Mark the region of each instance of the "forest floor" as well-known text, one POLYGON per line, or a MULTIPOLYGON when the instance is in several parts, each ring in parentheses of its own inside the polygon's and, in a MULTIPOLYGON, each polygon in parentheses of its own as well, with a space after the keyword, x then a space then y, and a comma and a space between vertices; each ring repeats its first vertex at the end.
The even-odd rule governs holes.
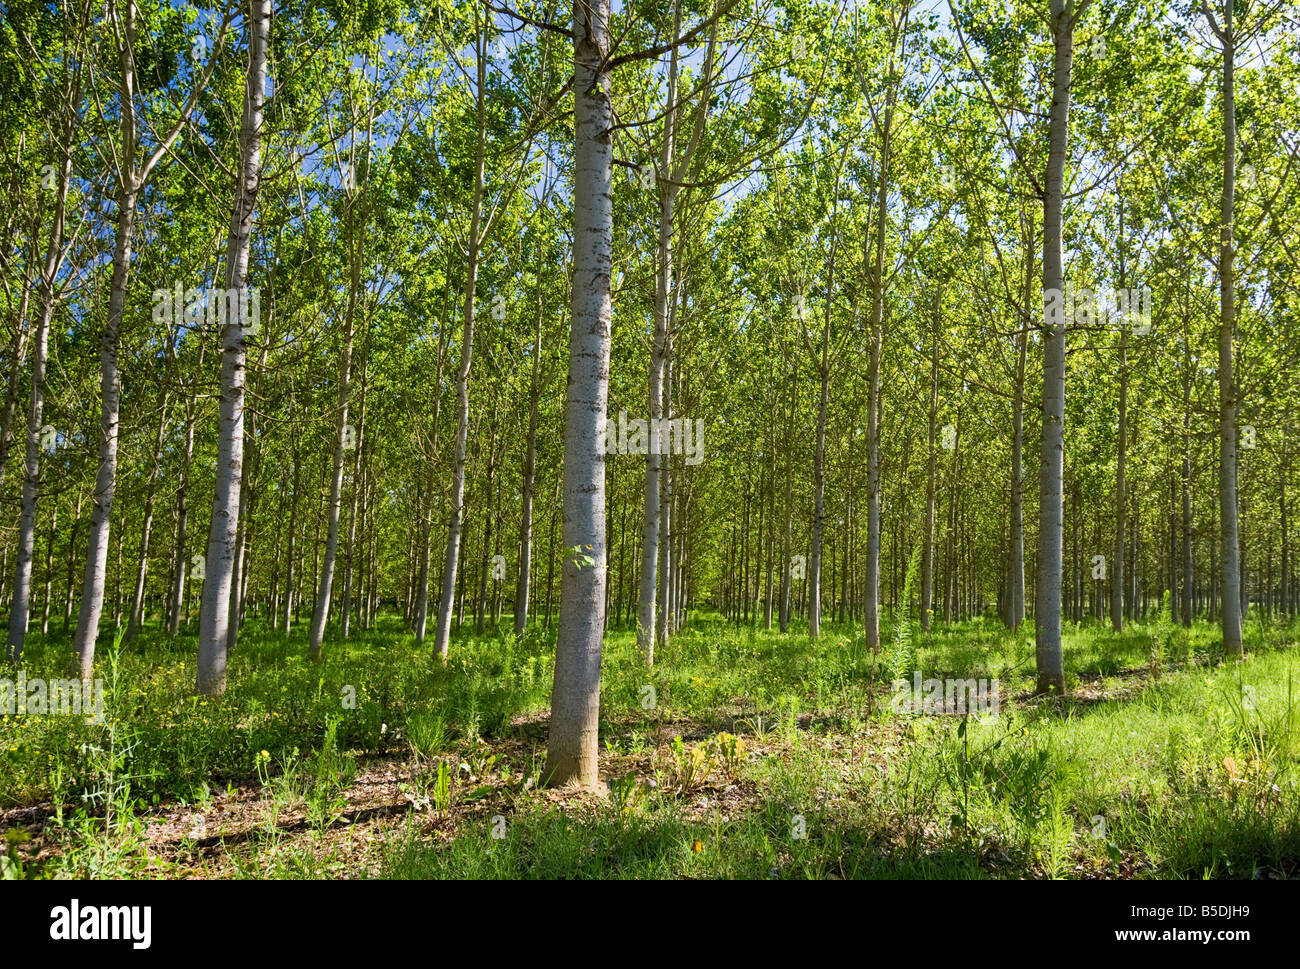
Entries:
MULTIPOLYGON (((602 671, 601 792, 542 787, 554 643, 542 633, 517 641, 507 633, 457 637, 445 668, 392 617, 346 642, 327 643, 325 663, 309 665, 301 629, 288 637, 251 622, 231 656, 229 689, 219 703, 192 696, 194 637, 170 640, 154 629, 102 659, 109 715, 97 726, 78 716, 0 715, 0 867, 6 877, 260 878, 1300 878, 1300 703, 1295 628, 1251 620, 1245 660, 1224 660, 1214 628, 1201 622, 1188 631, 1159 620, 1114 633, 1094 621, 1066 628, 1067 698, 1034 697, 1032 625, 1013 635, 989 617, 894 638, 873 657, 856 626, 831 624, 818 642, 703 617, 678 632, 647 671, 627 630, 610 632, 602 671), (997 679, 996 712, 917 714, 897 699, 911 669, 930 677, 997 679)), ((67 676, 67 637, 34 637, 23 667, 28 678, 67 676)))

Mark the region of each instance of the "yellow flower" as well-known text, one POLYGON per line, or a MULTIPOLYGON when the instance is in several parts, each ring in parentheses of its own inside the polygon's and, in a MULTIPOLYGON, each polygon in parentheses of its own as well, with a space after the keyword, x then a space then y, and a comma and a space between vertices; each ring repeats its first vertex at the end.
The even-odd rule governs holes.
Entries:
POLYGON ((692 844, 692 850, 694 853, 698 853, 702 851, 703 845, 701 841, 695 840, 692 844))

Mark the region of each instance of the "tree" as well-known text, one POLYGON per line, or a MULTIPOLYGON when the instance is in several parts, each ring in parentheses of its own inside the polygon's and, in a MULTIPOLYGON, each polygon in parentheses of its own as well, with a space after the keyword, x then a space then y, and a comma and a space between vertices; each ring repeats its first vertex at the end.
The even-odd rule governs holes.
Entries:
POLYGON ((1066 368, 1066 336, 1062 234, 1065 168, 1068 154, 1072 67, 1074 52, 1074 26, 1088 5, 1088 0, 1050 0, 1050 29, 1053 47, 1052 95, 1048 134, 1049 138, 1048 159, 1043 184, 1043 286, 1046 314, 1043 329, 1043 383, 1035 621, 1038 691, 1065 695, 1061 626, 1065 390, 1066 368))
POLYGON ((83 84, 86 18, 84 9, 80 15, 64 22, 62 77, 56 116, 59 120, 53 139, 57 147, 56 181, 53 213, 40 280, 40 306, 32 343, 32 372, 15 577, 12 594, 6 656, 16 664, 21 662, 29 615, 42 439, 46 366, 48 357, 50 329, 57 304, 56 281, 65 258, 64 237, 73 151, 83 84))
POLYGON ((606 582, 604 445, 610 357, 611 283, 613 237, 611 128, 614 122, 611 95, 609 0, 575 0, 573 15, 574 73, 574 257, 563 473, 563 560, 557 646, 545 777, 549 784, 598 785, 598 731, 604 595, 606 582))
POLYGON ((137 158, 140 147, 136 95, 136 3, 132 0, 110 0, 108 10, 112 42, 118 58, 118 95, 120 143, 113 146, 110 164, 117 214, 107 317, 100 341, 100 420, 97 469, 90 521, 80 609, 74 641, 82 679, 89 679, 93 670, 96 641, 103 608, 112 510, 117 478, 121 383, 118 354, 139 200, 155 168, 172 147, 197 107, 199 96, 211 76, 227 30, 228 18, 221 21, 213 52, 195 83, 177 118, 137 168, 137 158))
POLYGON ((261 146, 271 19, 271 0, 249 0, 248 26, 248 61, 239 144, 239 163, 225 256, 226 317, 221 328, 221 400, 215 487, 200 616, 196 691, 206 696, 220 696, 225 690, 232 578, 234 574, 244 452, 245 372, 248 334, 256 328, 249 316, 248 267, 254 216, 262 177, 261 146))

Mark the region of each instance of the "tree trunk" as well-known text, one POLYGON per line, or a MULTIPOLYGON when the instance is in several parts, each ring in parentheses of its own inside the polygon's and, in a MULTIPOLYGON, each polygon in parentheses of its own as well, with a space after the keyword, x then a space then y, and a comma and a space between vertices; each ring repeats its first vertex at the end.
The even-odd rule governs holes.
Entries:
POLYGON ((885 108, 879 164, 871 277, 872 311, 868 376, 867 428, 868 522, 864 627, 866 645, 874 654, 880 647, 879 611, 880 561, 880 426, 884 296, 884 253, 888 215, 888 182, 891 154, 892 105, 885 108))
POLYGON ((552 784, 576 783, 587 788, 598 785, 598 732, 602 638, 601 604, 606 580, 604 454, 610 352, 612 241, 612 105, 608 62, 610 0, 575 0, 573 16, 574 58, 574 259, 570 348, 563 470, 564 504, 562 589, 545 779, 552 784))
POLYGON ((831 241, 828 264, 821 349, 819 357, 814 356, 813 361, 820 378, 820 391, 814 462, 814 505, 812 543, 810 551, 809 634, 812 639, 820 638, 821 622, 821 578, 823 547, 825 500, 825 440, 829 401, 831 318, 834 287, 835 261, 838 240, 836 219, 839 190, 839 177, 838 172, 832 188, 831 227, 831 241))
POLYGON ((424 525, 420 541, 421 552, 419 574, 413 617, 417 645, 423 645, 426 635, 431 574, 432 536, 436 500, 438 459, 440 440, 441 406, 445 349, 441 334, 447 330, 448 316, 451 306, 449 291, 451 271, 451 260, 449 256, 442 303, 443 313, 439 328, 439 339, 435 369, 435 391, 425 497, 426 509, 424 525))
POLYGON ((442 662, 446 662, 450 641, 453 603, 457 586, 460 548, 464 514, 465 470, 469 414, 469 384, 473 352, 475 295, 481 238, 482 207, 484 186, 486 123, 485 89, 486 79, 486 36, 481 34, 476 41, 477 65, 477 82, 476 89, 477 133, 474 182, 468 243, 466 250, 466 269, 464 299, 464 315, 460 365, 457 378, 458 420, 448 534, 444 563, 442 592, 435 638, 435 648, 442 662))
MULTIPOLYGON (((254 477, 257 464, 257 451, 252 451, 242 463, 235 540, 227 633, 227 652, 235 649, 244 613, 244 598, 249 580, 247 563, 250 526, 257 498, 254 488, 254 477)), ((265 339, 262 344, 256 369, 259 375, 264 373, 268 347, 265 339)), ((247 436, 250 446, 257 440, 256 417, 255 413, 249 418, 247 436)), ((261 381, 259 376, 258 387, 253 390, 254 396, 258 396, 261 381)))
POLYGON ((1238 522, 1238 449, 1236 421, 1238 405, 1234 369, 1235 307, 1234 289, 1236 128, 1234 76, 1236 43, 1233 0, 1224 0, 1224 23, 1220 29, 1211 24, 1222 44, 1222 84, 1224 153, 1219 267, 1220 283, 1220 318, 1218 339, 1220 560, 1221 574, 1221 625, 1225 652, 1239 656, 1243 653, 1242 630, 1242 577, 1238 522))
MULTIPOLYGON (((71 113, 66 122, 52 225, 47 245, 41 281, 41 305, 33 339, 33 363, 16 560, 16 573, 11 601, 7 656, 15 665, 21 662, 28 618, 34 548, 42 436, 45 377, 50 329, 56 303, 55 282, 63 257, 62 248, 68 186, 71 173, 71 154, 69 150, 75 127, 75 106, 70 103, 65 106, 71 113)), ((72 101, 73 85, 70 74, 64 88, 65 100, 72 101)), ((45 612, 48 616, 48 564, 45 612)), ((11 432, 10 425, 6 425, 5 436, 11 432)), ((0 475, 5 460, 0 457, 0 475)), ((15 326, 21 331, 21 320, 15 326)), ((16 379, 11 385, 11 390, 16 387, 16 379)))
MULTIPOLYGON (((1121 324, 1119 359, 1120 380, 1118 410, 1118 449, 1116 469, 1115 513, 1116 517, 1116 539, 1113 571, 1111 575, 1111 616, 1112 632, 1118 633, 1122 632, 1124 595, 1125 520, 1127 505, 1126 461, 1127 449, 1127 398, 1128 390, 1127 351, 1128 335, 1126 326, 1121 324)), ((1121 272, 1121 288, 1125 282, 1121 272)))
POLYGON ((130 612, 124 642, 133 640, 144 618, 145 590, 154 513, 154 502, 161 452, 168 421, 168 393, 164 391, 160 407, 160 415, 148 480, 139 554, 130 612))
POLYGON ((1056 299, 1059 319, 1046 318, 1044 329, 1041 462, 1035 620, 1037 691, 1064 695, 1065 685, 1061 633, 1061 595, 1062 583, 1064 419, 1066 340, 1062 235, 1065 166, 1067 159, 1073 49, 1072 7, 1067 0, 1049 0, 1054 51, 1053 92, 1049 126, 1049 154, 1045 181, 1043 279, 1044 296, 1056 299))
POLYGON ((343 593, 340 608, 340 635, 343 640, 349 639, 356 541, 358 512, 360 505, 360 488, 362 459, 365 443, 366 389, 366 369, 363 363, 360 415, 354 445, 355 458, 353 464, 351 489, 352 496, 347 539, 345 545, 345 563, 343 593))
POLYGON ((1290 553, 1288 527, 1287 485, 1288 481, 1287 466, 1287 449, 1284 435, 1281 452, 1280 467, 1279 507, 1280 515, 1280 546, 1279 611, 1284 620, 1290 621, 1291 613, 1290 569, 1290 553))
POLYGON ((136 86, 134 50, 135 0, 127 0, 124 6, 110 5, 120 72, 119 99, 120 152, 114 153, 116 201, 118 212, 107 319, 100 342, 100 377, 101 409, 95 489, 93 494, 82 596, 73 644, 83 681, 90 678, 102 612, 112 509, 116 485, 121 387, 118 353, 138 201, 156 164, 171 149, 198 102, 198 95, 210 77, 226 31, 224 21, 213 53, 169 133, 158 133, 156 146, 140 168, 136 169, 137 149, 136 86))
POLYGON ((529 418, 522 477, 522 499, 519 532, 519 548, 516 587, 514 603, 514 632, 516 637, 523 637, 527 626, 529 607, 532 555, 534 493, 536 482, 536 471, 538 416, 540 391, 540 373, 543 343, 544 304, 542 279, 544 247, 539 239, 536 278, 537 294, 537 307, 529 399, 529 418))
POLYGON ((53 584, 53 555, 57 530, 58 508, 57 502, 51 508, 51 513, 44 568, 45 578, 41 627, 42 636, 48 636, 53 584))
MULTIPOLYGON (((134 229, 138 191, 135 174, 128 161, 123 174, 124 184, 117 198, 118 213, 108 313, 100 343, 100 377, 101 407, 96 476, 89 526, 88 546, 77 626, 74 636, 74 651, 78 654, 81 679, 89 681, 91 677, 104 597, 112 508, 116 482, 121 386, 117 357, 131 255, 131 239, 134 229)), ((123 61, 129 56, 123 51, 123 61)))
POLYGON ((238 313, 229 313, 222 332, 221 396, 213 509, 205 559, 205 576, 200 611, 196 692, 208 696, 219 696, 225 691, 231 587, 235 564, 243 466, 246 341, 249 332, 247 278, 255 208, 261 180, 260 154, 271 17, 271 0, 249 0, 249 56, 240 139, 240 163, 226 251, 227 307, 231 304, 230 292, 238 293, 238 313))
POLYGON ((1025 311, 1024 323, 1018 336, 1013 407, 1013 421, 1010 541, 1011 557, 1009 575, 1008 625, 1015 632, 1025 620, 1026 610, 1024 531, 1024 396, 1029 330, 1032 323, 1031 313, 1033 280, 1033 256, 1031 248, 1031 237, 1027 231, 1024 236, 1025 246, 1025 311))
POLYGON ((67 556, 66 585, 63 624, 63 632, 67 634, 70 624, 74 595, 75 565, 75 556, 83 503, 83 496, 79 488, 72 530, 67 548, 67 556))
POLYGON ((785 448, 784 530, 782 551, 783 559, 778 622, 780 633, 787 633, 789 629, 793 580, 793 524, 792 520, 793 440, 793 428, 797 409, 798 377, 798 364, 796 360, 790 385, 791 391, 789 419, 786 423, 785 448))
MULTIPOLYGON (((186 403, 185 424, 186 428, 177 493, 177 516, 174 570, 170 585, 167 625, 168 636, 178 636, 184 599, 185 583, 190 564, 186 555, 188 515, 188 488, 194 448, 195 403, 192 397, 186 403)), ((199 364, 201 369, 203 354, 200 347, 199 364)))
MULTIPOLYGON (((660 419, 670 417, 663 410, 670 300, 672 296, 672 230, 677 190, 671 182, 677 107, 678 55, 675 47, 670 60, 664 134, 659 170, 663 177, 656 182, 659 209, 653 331, 648 382, 649 429, 650 437, 645 474, 642 534, 642 557, 638 593, 637 645, 647 665, 653 665, 656 639, 657 578, 660 558, 661 497, 660 492, 662 466, 666 459, 660 452, 667 435, 657 435, 660 419)), ((680 1, 676 6, 676 32, 680 29, 680 1)))
POLYGON ((481 636, 484 631, 484 623, 487 610, 487 590, 490 571, 490 557, 492 553, 493 523, 495 516, 495 502, 496 440, 497 436, 496 415, 496 406, 495 401, 490 422, 487 476, 484 503, 489 512, 484 517, 484 527, 479 569, 475 614, 475 634, 481 636))
POLYGON ((775 514, 776 474, 776 394, 773 393, 770 411, 770 431, 768 443, 770 456, 767 486, 769 528, 768 529, 766 555, 766 587, 764 599, 764 629, 770 631, 772 626, 774 595, 775 550, 776 524, 775 514))
POLYGON ((10 369, 3 408, 0 412, 0 487, 3 486, 9 453, 12 445, 15 418, 22 374, 27 356, 28 332, 26 321, 32 286, 24 275, 18 311, 15 320, 14 331, 8 350, 10 369))
POLYGON ((1184 330, 1183 391, 1182 462, 1182 475, 1181 479, 1184 592, 1181 615, 1182 626, 1190 628, 1192 619, 1193 569, 1193 545, 1191 491, 1191 376, 1190 345, 1187 341, 1186 326, 1184 330))
POLYGON ((356 224, 355 207, 364 195, 362 188, 362 194, 349 199, 350 216, 351 256, 349 293, 342 344, 335 433, 328 502, 326 510, 326 542, 318 576, 317 591, 308 640, 308 659, 313 662, 321 661, 323 639, 330 612, 333 581, 337 556, 345 457, 348 448, 351 366, 357 305, 361 297, 361 261, 364 250, 365 216, 360 227, 356 224))
MULTIPOLYGON (((673 570, 673 474, 671 454, 662 455, 660 460, 659 517, 660 521, 659 570, 661 581, 658 589, 660 622, 656 631, 656 639, 659 644, 666 646, 672 630, 672 616, 670 612, 673 570)), ((664 420, 672 420, 672 341, 670 325, 664 353, 664 373, 661 415, 664 420)))
POLYGON ((922 556, 921 595, 920 612, 922 630, 930 632, 933 594, 937 461, 936 444, 936 432, 938 399, 939 347, 942 313, 942 288, 936 291, 932 341, 930 377, 930 390, 927 420, 927 470, 926 501, 922 556))

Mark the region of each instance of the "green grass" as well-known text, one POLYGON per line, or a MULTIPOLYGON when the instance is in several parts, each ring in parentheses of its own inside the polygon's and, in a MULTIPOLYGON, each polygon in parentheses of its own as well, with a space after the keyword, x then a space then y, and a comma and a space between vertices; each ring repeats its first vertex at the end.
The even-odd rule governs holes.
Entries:
MULTIPOLYGON (((1198 623, 1189 632, 1157 620, 1115 634, 1096 622, 1066 628, 1068 698, 1033 698, 1033 628, 1012 635, 989 617, 911 635, 922 675, 999 678, 1005 701, 997 718, 893 715, 889 707, 889 674, 864 646, 857 628, 828 624, 817 644, 798 631, 784 636, 704 616, 677 634, 647 671, 628 629, 607 636, 602 688, 603 770, 616 789, 609 798, 561 798, 538 790, 555 645, 540 633, 455 638, 446 668, 390 617, 347 643, 328 641, 323 664, 308 664, 302 631, 287 638, 251 623, 230 658, 229 689, 219 703, 193 697, 195 641, 148 630, 121 651, 106 725, 89 725, 80 717, 0 716, 0 809, 38 805, 55 860, 25 873, 168 875, 183 869, 245 877, 773 878, 1024 877, 1252 878, 1300 875, 1300 670, 1292 629, 1250 622, 1246 660, 1224 662, 1213 627, 1198 623), (258 830, 196 861, 182 850, 164 856, 143 846, 144 821, 179 804, 197 810, 242 791, 261 799, 258 830), (382 821, 382 848, 363 863, 331 839, 350 822, 346 793, 367 764, 393 763, 408 797, 382 821)), ((67 638, 34 636, 23 665, 28 678, 67 676, 67 638)), ((24 858, 11 846, 7 873, 24 858)))

